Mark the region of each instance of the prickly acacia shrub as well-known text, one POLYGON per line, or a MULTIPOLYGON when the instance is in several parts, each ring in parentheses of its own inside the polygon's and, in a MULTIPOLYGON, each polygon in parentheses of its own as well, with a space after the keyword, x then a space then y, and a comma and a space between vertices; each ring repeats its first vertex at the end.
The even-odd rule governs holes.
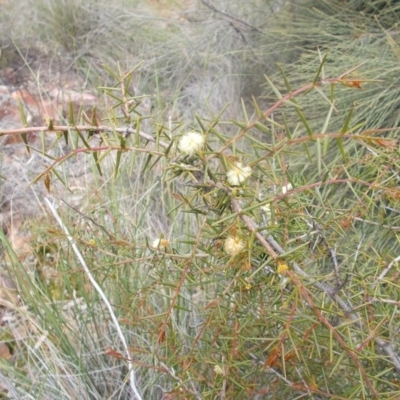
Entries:
MULTIPOLYGON (((399 396, 398 287, 398 175, 399 153, 395 137, 397 128, 364 130, 362 124, 352 125, 352 110, 346 110, 340 130, 330 131, 330 121, 335 111, 335 87, 357 90, 367 84, 351 70, 329 79, 323 73, 323 58, 313 81, 293 90, 288 84, 286 94, 269 81, 278 98, 266 111, 254 103, 252 110, 243 109, 244 120, 225 122, 222 113, 206 117, 196 116, 196 126, 174 125, 154 125, 150 132, 140 132, 141 118, 134 113, 138 103, 124 86, 127 76, 120 76, 121 98, 112 87, 108 90, 124 110, 120 122, 67 127, 50 125, 42 130, 68 133, 78 145, 67 157, 58 158, 41 176, 50 191, 64 161, 78 153, 89 153, 104 180, 85 210, 79 210, 79 224, 71 225, 72 235, 97 281, 110 301, 129 347, 129 358, 122 350, 121 343, 95 293, 88 289, 85 275, 59 232, 49 231, 47 240, 57 241, 59 249, 52 267, 59 272, 57 299, 43 281, 35 284, 23 278, 19 262, 13 263, 23 301, 38 312, 32 317, 39 328, 59 334, 46 337, 48 345, 58 342, 50 356, 44 350, 39 356, 28 335, 16 356, 30 361, 57 356, 58 366, 67 365, 74 376, 82 376, 81 389, 102 396, 118 393, 124 398, 131 396, 123 382, 132 366, 135 370, 135 383, 143 398, 265 398, 326 397, 340 399, 381 399, 399 396), (314 91, 326 107, 317 131, 307 122, 306 113, 296 102, 314 91), (80 312, 73 324, 65 318, 65 301, 80 312), (83 132, 101 136, 102 144, 94 148, 83 132), (99 371, 111 370, 105 385, 99 371), (112 170, 102 167, 110 158, 112 170), (227 136, 234 126, 237 133, 227 136), (284 116, 289 109, 290 121, 284 116)), ((70 393, 73 389, 61 380, 51 380, 57 369, 42 371, 36 364, 26 360, 10 369, 7 383, 17 381, 21 393, 45 374, 53 392, 70 393)))

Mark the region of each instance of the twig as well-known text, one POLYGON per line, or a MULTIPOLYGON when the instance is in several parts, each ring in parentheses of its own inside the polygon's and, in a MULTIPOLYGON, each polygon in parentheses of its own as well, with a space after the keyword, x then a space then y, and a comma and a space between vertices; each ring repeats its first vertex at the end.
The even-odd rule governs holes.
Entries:
POLYGON ((109 312, 115 328, 124 348, 129 366, 130 382, 130 386, 137 400, 143 400, 137 389, 135 383, 135 373, 132 362, 130 360, 130 355, 127 343, 120 326, 117 318, 110 303, 105 294, 94 278, 89 269, 73 238, 66 227, 49 198, 44 198, 45 202, 55 218, 57 222, 64 232, 86 274, 92 284, 104 302, 109 312))
POLYGON ((98 223, 92 218, 85 214, 84 214, 61 198, 54 196, 55 197, 59 200, 66 204, 66 205, 84 218, 89 220, 90 221, 96 226, 103 230, 110 240, 113 240, 113 238, 111 234, 106 230, 104 226, 98 223))
MULTIPOLYGON (((45 132, 60 132, 79 131, 90 132, 94 134, 98 134, 101 132, 106 132, 111 133, 115 132, 125 136, 136 134, 145 139, 152 142, 156 143, 156 138, 150 135, 132 128, 128 127, 122 127, 118 128, 107 126, 76 125, 71 126, 67 125, 55 125, 51 127, 47 126, 35 127, 27 127, 15 129, 5 130, 0 130, 0 136, 11 135, 15 135, 24 133, 45 132)), ((165 142, 158 141, 161 147, 167 148, 170 145, 165 142)))
POLYGON ((163 369, 163 373, 165 371, 174 379, 179 382, 179 384, 192 394, 194 395, 197 400, 201 400, 201 396, 200 395, 196 390, 195 387, 193 391, 189 389, 183 380, 178 376, 176 374, 173 368, 168 368, 164 363, 160 361, 160 364, 163 369))
POLYGON ((392 260, 389 264, 381 273, 375 281, 373 282, 372 287, 373 288, 375 288, 382 279, 383 279, 393 266, 396 263, 400 261, 400 256, 397 256, 396 258, 392 260))
POLYGON ((216 8, 216 7, 209 3, 205 0, 201 0, 202 3, 207 7, 213 11, 224 16, 225 17, 231 20, 239 23, 251 29, 264 35, 266 33, 262 31, 256 27, 255 27, 243 20, 235 16, 220 10, 216 8))
MULTIPOLYGON (((248 131, 255 127, 257 123, 263 119, 267 118, 271 115, 284 104, 293 98, 323 84, 329 84, 348 83, 343 78, 349 74, 362 66, 366 62, 363 62, 357 66, 345 72, 336 78, 332 78, 324 79, 323 81, 310 83, 294 91, 288 93, 282 97, 268 109, 263 113, 254 121, 250 123, 244 128, 235 136, 231 139, 219 150, 218 154, 221 154, 234 143, 236 142, 244 136, 245 136, 248 131)), ((365 82, 377 82, 370 80, 358 80, 365 82)), ((353 80, 349 80, 350 83, 355 81, 353 80)), ((399 128, 393 128, 394 130, 399 128)), ((368 132, 376 131, 372 130, 368 132)))
MULTIPOLYGON (((160 155, 164 155, 164 153, 159 152, 152 150, 145 150, 141 148, 130 147, 112 146, 105 146, 103 147, 97 147, 85 148, 87 147, 78 148, 70 152, 63 156, 58 158, 40 174, 30 182, 30 186, 31 185, 39 181, 43 177, 45 176, 53 170, 55 166, 63 162, 74 155, 81 153, 100 152, 104 150, 130 151, 135 150, 144 153, 148 153, 160 155)), ((32 147, 29 148, 33 149, 32 147)), ((37 151, 36 149, 33 150, 37 151)))
POLYGON ((326 245, 329 250, 330 255, 333 263, 333 267, 336 277, 338 280, 339 284, 341 284, 339 273, 339 265, 337 259, 337 255, 336 248, 332 248, 329 244, 325 236, 324 236, 322 227, 316 222, 308 211, 309 210, 305 210, 306 213, 311 220, 313 222, 309 223, 306 219, 305 221, 308 226, 316 231, 318 236, 312 248, 313 252, 319 241, 321 241, 326 245))
POLYGON ((235 136, 231 139, 220 149, 218 153, 222 154, 225 150, 229 148, 232 144, 236 142, 246 134, 250 130, 256 126, 257 122, 265 118, 269 117, 272 113, 283 105, 286 101, 290 100, 298 95, 307 91, 313 88, 315 84, 311 83, 301 88, 289 93, 284 96, 272 106, 264 112, 262 116, 257 118, 254 122, 250 123, 247 127, 243 128, 242 131, 235 136))

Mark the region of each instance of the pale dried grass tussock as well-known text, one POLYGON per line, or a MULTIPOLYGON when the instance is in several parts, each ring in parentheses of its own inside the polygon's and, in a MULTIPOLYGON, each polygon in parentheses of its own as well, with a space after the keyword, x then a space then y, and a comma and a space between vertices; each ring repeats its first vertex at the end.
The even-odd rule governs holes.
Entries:
MULTIPOLYGON (((53 333, 45 330, 42 319, 46 317, 46 311, 39 309, 38 313, 32 312, 26 307, 18 303, 1 300, 0 319, 0 331, 14 338, 11 345, 3 342, 0 347, 0 357, 11 363, 17 363, 26 364, 21 369, 26 375, 26 379, 34 384, 39 381, 49 389, 41 394, 40 398, 50 400, 58 397, 60 390, 64 393, 65 398, 79 398, 81 393, 86 391, 87 387, 80 377, 81 372, 71 363, 64 363, 62 346, 58 346, 53 337, 53 333), (43 368, 40 359, 47 359, 46 369, 48 373, 45 378, 39 371, 43 368), (25 362, 29 357, 30 363, 25 362)), ((92 390, 96 397, 100 399, 102 393, 106 393, 114 390, 122 393, 126 392, 124 398, 128 398, 129 388, 122 388, 118 387, 120 367, 114 359, 106 356, 107 349, 113 347, 114 339, 110 331, 108 321, 100 307, 96 305, 96 315, 104 317, 98 320, 94 327, 87 310, 88 305, 85 300, 81 298, 51 304, 52 307, 56 307, 59 321, 62 331, 58 333, 58 338, 65 343, 66 339, 74 349, 75 356, 87 364, 88 372, 93 380, 92 390)), ((3 378, 2 382, 8 381, 3 378)))

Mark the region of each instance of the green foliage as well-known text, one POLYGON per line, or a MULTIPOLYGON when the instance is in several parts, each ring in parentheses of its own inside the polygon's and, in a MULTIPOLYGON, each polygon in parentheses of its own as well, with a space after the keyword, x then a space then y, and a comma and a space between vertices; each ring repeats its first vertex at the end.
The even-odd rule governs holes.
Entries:
MULTIPOLYGON (((293 48, 300 48, 306 50, 300 52, 296 62, 284 68, 293 86, 299 85, 305 79, 310 80, 315 73, 315 51, 317 47, 327 56, 324 68, 325 78, 334 77, 357 65, 364 64, 361 68, 347 77, 356 79, 361 76, 365 79, 373 79, 377 82, 361 84, 362 90, 349 90, 345 87, 335 88, 337 97, 335 108, 341 112, 335 113, 331 126, 336 130, 342 123, 342 114, 352 106, 357 110, 355 122, 362 123, 364 128, 380 128, 397 126, 400 122, 398 118, 399 98, 399 39, 397 26, 400 13, 400 4, 395 1, 355 1, 300 1, 280 14, 281 21, 276 22, 277 30, 283 26, 287 27, 283 32, 279 31, 276 41, 285 43, 293 48)), ((319 125, 320 115, 326 113, 328 102, 322 102, 317 93, 304 99, 305 103, 300 104, 307 110, 309 122, 318 129, 322 129, 319 125)))
MULTIPOLYGON (((266 112, 254 101, 256 118, 230 121, 232 135, 227 135, 223 114, 197 118, 197 129, 190 134, 184 126, 171 130, 160 125, 155 138, 131 128, 122 140, 115 127, 96 134, 102 137, 102 148, 69 126, 65 129, 79 152, 97 153, 94 169, 101 165, 102 177, 84 208, 62 211, 65 222, 72 216, 71 232, 87 264, 118 315, 136 372, 139 391, 145 398, 158 398, 164 393, 177 398, 288 398, 318 395, 341 399, 393 398, 399 394, 397 262, 399 243, 397 236, 399 192, 397 188, 400 155, 386 131, 355 130, 357 110, 347 109, 342 115, 342 127, 331 129, 333 107, 320 117, 323 133, 314 130, 307 118, 307 108, 298 105, 315 94, 337 104, 344 77, 338 76, 324 83, 308 81, 296 88, 285 75, 283 79, 293 92, 277 91, 275 82, 269 80, 279 98, 266 112), (271 119, 281 109, 282 123, 271 119)), ((17 278, 22 304, 14 309, 23 319, 11 325, 11 332, 27 332, 16 348, 16 362, 8 366, 6 375, 20 393, 26 393, 43 381, 38 398, 71 397, 91 393, 93 398, 105 398, 117 393, 123 398, 129 398, 124 357, 103 305, 59 230, 37 230, 38 240, 37 278, 31 281, 9 246, 10 267, 17 278), (57 378, 60 374, 77 377, 74 387, 57 378), (28 335, 28 321, 34 324, 36 333, 28 335)), ((124 115, 117 124, 142 123, 135 113, 135 100, 125 89, 131 77, 116 70, 113 74, 122 93, 105 88, 124 115)), ((50 176, 50 189, 69 157, 63 156, 38 179, 50 176)), ((316 56, 314 77, 322 69, 316 56)), ((345 88, 357 92, 357 86, 345 88)), ((252 114, 244 107, 244 116, 252 114)))

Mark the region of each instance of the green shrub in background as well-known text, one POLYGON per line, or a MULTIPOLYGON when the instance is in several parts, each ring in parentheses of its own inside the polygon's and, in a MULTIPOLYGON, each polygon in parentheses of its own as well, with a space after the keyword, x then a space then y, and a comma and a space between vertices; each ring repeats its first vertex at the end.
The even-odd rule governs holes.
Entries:
MULTIPOLYGON (((349 91, 342 87, 336 107, 343 110, 353 107, 357 110, 357 122, 362 122, 365 129, 398 126, 399 90, 398 78, 399 42, 398 22, 400 13, 400 4, 396 1, 363 1, 359 0, 339 1, 306 1, 295 2, 280 14, 280 22, 276 22, 276 40, 285 43, 292 49, 296 49, 298 57, 286 71, 292 85, 297 86, 307 77, 311 80, 315 72, 315 51, 318 47, 327 57, 331 75, 338 75, 356 65, 364 63, 363 78, 380 80, 373 85, 365 85, 362 91, 349 91)), ((318 126, 321 113, 324 113, 326 104, 319 102, 316 97, 310 96, 301 105, 308 109, 307 116, 312 126, 318 126)), ((331 121, 337 129, 343 122, 342 113, 336 113, 331 121)))
MULTIPOLYGON (((126 119, 104 126, 41 128, 67 132, 75 146, 68 158, 87 151, 102 178, 83 208, 68 210, 62 202, 58 210, 72 237, 69 243, 61 229, 37 228, 38 257, 33 278, 7 245, 10 271, 17 281, 21 302, 11 305, 14 317, 3 330, 15 354, 11 362, 3 362, 1 382, 10 393, 37 398, 133 398, 161 398, 295 398, 386 399, 399 397, 398 290, 397 186, 398 146, 386 130, 362 130, 351 108, 342 114, 343 125, 337 130, 330 129, 338 87, 353 92, 370 83, 352 77, 357 67, 332 77, 322 55, 316 58, 314 79, 289 90, 289 81, 283 74, 288 90, 283 92, 269 79, 277 98, 275 104, 263 112, 255 102, 250 112, 244 107, 244 120, 224 121, 222 113, 196 117, 197 125, 189 128, 159 127, 154 137, 130 127, 137 102, 129 94, 130 75, 112 73, 124 95, 119 96, 112 86, 105 89, 123 109, 126 119), (298 102, 316 92, 330 110, 321 117, 321 130, 313 130, 298 102), (103 143, 93 145, 83 136, 84 130, 100 135, 103 143), (94 289, 82 264, 83 259, 101 290, 94 289), (39 272, 51 268, 54 274, 45 278, 39 272), (233 136, 224 133, 226 123, 235 131, 233 136), (79 261, 71 250, 77 250, 83 258, 79 261), (272 118, 281 110, 281 122, 272 118)), ((66 157, 61 157, 39 177, 50 188, 61 175, 66 157)))

